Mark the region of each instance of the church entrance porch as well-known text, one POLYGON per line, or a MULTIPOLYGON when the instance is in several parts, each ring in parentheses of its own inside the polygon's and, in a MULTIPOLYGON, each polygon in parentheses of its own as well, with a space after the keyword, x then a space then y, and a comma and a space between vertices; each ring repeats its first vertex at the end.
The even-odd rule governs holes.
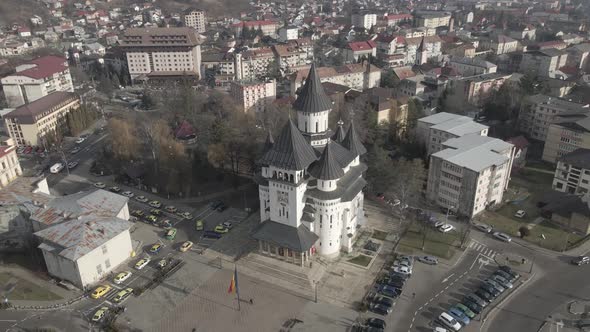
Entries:
POLYGON ((303 267, 308 265, 310 259, 315 251, 313 247, 303 252, 297 251, 265 241, 259 240, 259 254, 271 257, 287 262, 303 267))

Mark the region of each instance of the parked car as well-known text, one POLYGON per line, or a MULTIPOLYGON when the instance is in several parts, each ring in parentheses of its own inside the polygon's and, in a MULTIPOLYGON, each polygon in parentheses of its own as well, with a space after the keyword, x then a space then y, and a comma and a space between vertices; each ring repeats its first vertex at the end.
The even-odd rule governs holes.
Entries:
POLYGON ((148 198, 142 195, 143 196, 136 196, 135 199, 139 202, 140 202, 144 203, 148 201, 148 198))
POLYGON ((94 183, 94 185, 96 188, 103 189, 106 187, 106 184, 105 184, 101 182, 96 182, 98 183, 94 183))
POLYGON ((91 297, 95 299, 99 299, 100 298, 110 291, 112 288, 110 285, 106 284, 105 285, 101 285, 96 288, 95 289, 91 294, 91 297))
POLYGON ((233 228, 233 224, 231 222, 225 221, 227 222, 223 222, 222 225, 224 227, 228 229, 229 230, 233 228))
POLYGON ((215 227, 214 231, 220 234, 224 234, 228 232, 230 230, 228 229, 222 225, 220 224, 215 227))
POLYGON ((513 285, 509 280, 498 274, 494 274, 491 278, 506 288, 511 289, 513 288, 513 285))
POLYGON ((155 254, 159 253, 162 247, 162 244, 158 243, 155 244, 154 243, 150 249, 150 253, 155 254))
POLYGON ((571 263, 575 265, 579 266, 590 263, 590 257, 586 256, 579 256, 571 260, 571 263))
POLYGON ((504 233, 498 232, 494 232, 493 235, 496 238, 502 241, 507 242, 511 242, 512 240, 512 238, 506 234, 504 233))
POLYGON ((459 310, 460 310, 471 319, 475 317, 476 313, 474 312, 469 308, 463 304, 461 303, 459 303, 454 306, 459 310))
POLYGON ((206 238, 218 239, 221 238, 222 235, 214 231, 206 231, 203 233, 203 237, 206 238))
POLYGON ((75 154, 76 154, 82 150, 78 147, 74 147, 70 152, 72 155, 75 154))
POLYGON ((74 162, 69 162, 67 165, 68 169, 71 169, 69 170, 76 168, 79 163, 76 161, 72 161, 74 162))
POLYGON ((369 306, 369 310, 375 313, 385 316, 392 312, 392 308, 378 303, 371 303, 369 306))
POLYGON ((489 225, 485 224, 474 224, 474 227, 481 231, 485 233, 491 233, 493 229, 493 227, 489 225))
POLYGON ((120 284, 127 280, 132 274, 132 273, 128 271, 125 271, 118 274, 117 275, 113 280, 115 284, 120 284))
POLYGON ((394 303, 392 299, 384 296, 376 295, 371 299, 371 303, 374 303, 383 305, 387 307, 392 307, 394 303))
POLYGON ((522 210, 518 210, 515 214, 514 216, 518 218, 524 218, 526 215, 526 211, 522 210))
POLYGON ((117 303, 121 303, 133 293, 133 288, 126 288, 117 293, 113 299, 113 302, 117 303))
POLYGON ((50 172, 54 174, 56 174, 60 172, 64 168, 64 164, 60 163, 57 163, 50 167, 50 172))
POLYGON ((435 218, 434 221, 434 227, 437 228, 438 228, 444 225, 445 223, 446 222, 436 220, 435 218))
POLYGON ((165 209, 167 212, 172 213, 176 213, 178 209, 176 207, 172 206, 166 206, 165 209))
POLYGON ((475 293, 471 293, 465 296, 466 301, 467 300, 475 303, 480 306, 484 308, 488 305, 488 302, 480 297, 476 294, 475 293))
MULTIPOLYGON (((490 296, 489 300, 490 300, 500 295, 500 292, 496 288, 491 285, 487 283, 482 283, 484 284, 481 284, 478 290, 478 291, 481 290, 484 292, 489 294, 490 296)), ((486 300, 488 300, 487 297, 486 300)))
POLYGON ((447 313, 443 312, 438 316, 437 321, 438 322, 444 326, 449 328, 453 330, 454 331, 458 331, 461 329, 461 325, 457 320, 447 313))
POLYGON ((472 301, 465 299, 464 299, 462 303, 464 305, 476 314, 480 314, 484 307, 472 301))
POLYGON ((383 285, 384 286, 380 286, 377 291, 378 293, 388 297, 395 298, 397 298, 401 293, 402 292, 401 289, 389 286, 383 285))
POLYGON ((150 214, 157 216, 160 216, 162 212, 161 210, 157 209, 151 209, 150 212, 150 214))
POLYGON ((197 220, 196 223, 196 230, 198 231, 202 231, 204 229, 204 225, 203 220, 197 220))
POLYGON ((498 267, 499 270, 504 272, 510 275, 515 279, 517 279, 521 276, 519 274, 512 270, 509 266, 503 265, 498 267))
POLYGON ((116 193, 118 193, 122 190, 119 187, 115 186, 111 187, 110 186, 109 191, 116 193))
POLYGON ((80 144, 84 142, 86 138, 87 137, 81 137, 77 138, 75 142, 76 144, 80 144))
POLYGON ((150 259, 148 258, 141 258, 137 263, 136 261, 135 268, 138 270, 140 270, 144 268, 150 261, 150 259))
POLYGON ((436 257, 427 255, 425 256, 420 256, 416 259, 421 262, 430 265, 436 265, 438 264, 438 260, 436 257))
POLYGON ((183 218, 189 220, 193 218, 192 214, 188 212, 179 212, 178 215, 183 218))
POLYGON ((153 224, 156 224, 158 219, 157 216, 151 215, 151 214, 146 217, 146 221, 153 224))
POLYGON ((214 200, 216 201, 212 201, 209 206, 211 207, 209 208, 215 209, 224 203, 220 200, 214 200))
POLYGON ((454 226, 449 224, 443 224, 442 226, 438 227, 438 230, 443 233, 447 233, 452 231, 454 230, 454 226))
POLYGON ((384 320, 377 318, 369 318, 365 321, 365 325, 367 326, 383 329, 387 328, 386 327, 386 323, 384 320))
POLYGON ((126 197, 130 198, 134 197, 134 193, 130 191, 125 191, 120 194, 126 197))
POLYGON ((160 269, 163 269, 166 265, 167 267, 168 262, 167 259, 163 258, 165 259, 161 259, 158 263, 159 264, 157 264, 160 269))
POLYGON ((156 200, 149 202, 149 206, 150 206, 154 208, 160 208, 162 205, 162 203, 156 200))
POLYGON ((496 289, 501 293, 505 291, 506 289, 506 287, 505 287, 493 279, 491 278, 489 278, 485 280, 484 279, 484 283, 486 283, 490 285, 496 289))
POLYGON ((174 240, 175 237, 177 233, 177 229, 173 228, 172 228, 168 230, 166 234, 166 238, 169 240, 174 240))
POLYGON ((398 288, 402 289, 405 283, 405 280, 395 279, 393 279, 386 277, 381 279, 376 283, 380 286, 386 285, 389 286, 398 288))
POLYGON ((185 252, 189 250, 193 246, 193 242, 189 241, 186 241, 181 245, 180 250, 181 252, 185 252))
POLYGON ((484 289, 482 289, 481 287, 474 292, 478 297, 479 297, 489 303, 491 303, 491 302, 493 298, 492 294, 491 294, 484 289))
POLYGON ((132 215, 138 217, 143 217, 144 215, 144 211, 140 210, 135 210, 131 212, 132 215))
POLYGON ((98 322, 106 315, 109 310, 109 307, 103 306, 96 311, 92 318, 93 323, 94 322, 98 322))
POLYGON ((223 203, 220 204, 222 205, 220 205, 215 209, 219 212, 222 212, 227 209, 227 206, 223 203))
POLYGON ((369 240, 364 246, 364 249, 371 251, 377 251, 380 245, 374 242, 369 240))
POLYGON ((470 322, 470 318, 462 311, 457 308, 451 308, 448 312, 449 315, 459 322, 464 326, 468 325, 470 322))
POLYGON ((408 276, 412 274, 412 270, 410 267, 406 266, 398 266, 393 268, 393 272, 399 273, 400 274, 404 274, 408 275, 408 276))
POLYGON ((500 270, 498 270, 494 272, 493 277, 499 276, 511 283, 513 283, 516 279, 515 277, 510 274, 506 273, 507 272, 500 270))

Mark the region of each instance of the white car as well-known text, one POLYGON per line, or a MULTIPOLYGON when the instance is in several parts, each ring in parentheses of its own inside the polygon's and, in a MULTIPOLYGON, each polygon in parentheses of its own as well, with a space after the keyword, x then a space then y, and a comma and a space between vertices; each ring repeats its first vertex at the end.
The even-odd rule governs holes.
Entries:
POLYGON ((222 223, 222 225, 228 229, 232 229, 233 226, 231 222, 226 222, 228 221, 222 223))
POLYGON ((436 228, 438 228, 444 225, 445 223, 442 221, 435 221, 434 226, 436 228))
POLYGON ((129 271, 125 271, 118 274, 117 275, 113 280, 115 284, 120 284, 127 280, 133 274, 129 271))
POLYGON ((98 182, 94 184, 95 187, 100 189, 104 189, 106 186, 107 185, 101 182, 98 182))
POLYGON ((130 191, 125 191, 120 194, 126 197, 130 198, 134 197, 134 194, 130 191))
POLYGON ((486 224, 474 224, 474 227, 485 233, 491 233, 493 229, 493 227, 486 224))
POLYGON ((522 210, 518 210, 515 214, 514 216, 518 218, 524 218, 526 215, 526 211, 522 210))
POLYGON ((78 164, 78 162, 74 161, 73 162, 69 162, 68 165, 67 163, 68 169, 72 169, 76 167, 78 164))
POLYGON ((81 149, 78 147, 73 148, 70 152, 71 154, 75 154, 79 152, 81 149))
POLYGON ((136 196, 135 199, 140 202, 144 203, 148 201, 148 198, 144 196, 136 196))
POLYGON ((147 266, 150 261, 150 258, 146 258, 148 257, 140 259, 135 265, 135 268, 138 270, 140 270, 147 266))
POLYGON ((150 206, 154 208, 160 208, 162 205, 162 203, 158 201, 154 200, 149 203, 149 207, 150 206))
POLYGON ((449 224, 444 224, 438 228, 439 231, 443 233, 446 233, 451 231, 454 230, 454 226, 453 226, 449 224))
POLYGON ((511 242, 512 238, 506 234, 504 233, 498 232, 494 232, 493 235, 496 238, 502 241, 507 242, 511 242))
POLYGON ((82 143, 84 142, 86 138, 84 137, 80 137, 74 141, 78 144, 82 143))
POLYGON ((454 331, 459 331, 462 327, 460 323, 447 313, 444 312, 440 314, 440 315, 437 319, 438 322, 454 331))
POLYGON ((410 275, 412 274, 412 270, 410 267, 406 266, 396 266, 398 267, 394 267, 393 271, 400 274, 410 275))

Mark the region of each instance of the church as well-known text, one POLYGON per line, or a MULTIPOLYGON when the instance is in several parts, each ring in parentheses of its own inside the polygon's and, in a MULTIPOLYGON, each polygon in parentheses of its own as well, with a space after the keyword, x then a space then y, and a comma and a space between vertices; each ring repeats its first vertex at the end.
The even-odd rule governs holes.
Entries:
POLYGON ((308 266, 312 256, 317 255, 327 258, 336 258, 342 251, 350 252, 360 226, 364 224, 364 195, 362 191, 366 184, 363 174, 368 167, 359 159, 366 151, 359 138, 352 121, 346 130, 342 121, 338 122, 335 133, 329 127, 328 119, 333 103, 325 93, 314 63, 309 74, 293 106, 297 113, 297 124, 290 118, 274 141, 270 134, 266 141, 263 155, 259 163, 262 169, 256 176, 259 189, 261 223, 253 229, 252 236, 258 241, 259 253, 302 266, 308 266))

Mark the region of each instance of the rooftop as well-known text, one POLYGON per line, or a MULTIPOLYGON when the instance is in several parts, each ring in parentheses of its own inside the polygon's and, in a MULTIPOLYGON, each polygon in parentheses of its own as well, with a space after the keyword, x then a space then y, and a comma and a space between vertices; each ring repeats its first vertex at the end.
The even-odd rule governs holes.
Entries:
POLYGON ((571 165, 580 168, 586 169, 590 169, 590 149, 579 148, 561 157, 560 161, 571 165))
MULTIPOLYGON (((367 70, 367 66, 361 63, 355 64, 349 64, 341 66, 335 67, 320 67, 316 69, 320 78, 327 78, 341 75, 345 75, 355 73, 359 73, 363 72, 367 70)), ((302 69, 294 73, 292 77, 297 82, 301 82, 305 80, 309 73, 309 69, 302 69)), ((376 72, 381 70, 379 68, 371 64, 369 68, 370 72, 376 72)))
POLYGON ((41 114, 50 110, 64 103, 79 99, 78 95, 72 92, 57 91, 27 104, 20 106, 13 111, 5 115, 5 117, 14 118, 18 118, 21 124, 32 124, 36 122, 36 117, 41 114))
POLYGON ((493 166, 498 166, 507 162, 509 158, 499 153, 514 146, 501 140, 485 136, 473 135, 466 135, 461 137, 447 140, 444 144, 447 148, 432 155, 432 157, 436 157, 444 160, 461 167, 469 169, 476 172, 479 172, 493 166))
POLYGON ((16 68, 17 72, 10 76, 24 76, 29 77, 35 79, 41 79, 53 76, 54 74, 62 72, 68 69, 67 61, 65 58, 56 56, 44 56, 31 61, 27 63, 16 68), (23 70, 19 70, 20 67, 23 70))
POLYGON ((178 46, 195 46, 201 44, 201 41, 198 34, 194 29, 187 27, 177 27, 161 28, 158 27, 154 28, 130 28, 125 30, 122 42, 122 46, 163 46, 167 47, 178 46))
POLYGON ((489 69, 497 67, 498 66, 492 63, 478 58, 460 57, 452 57, 451 62, 463 64, 468 65, 481 67, 489 69))
POLYGON ((551 105, 561 109, 561 110, 569 112, 586 112, 590 111, 589 105, 587 103, 586 105, 573 102, 563 99, 541 94, 539 94, 528 97, 528 100, 533 103, 538 104, 551 105))

